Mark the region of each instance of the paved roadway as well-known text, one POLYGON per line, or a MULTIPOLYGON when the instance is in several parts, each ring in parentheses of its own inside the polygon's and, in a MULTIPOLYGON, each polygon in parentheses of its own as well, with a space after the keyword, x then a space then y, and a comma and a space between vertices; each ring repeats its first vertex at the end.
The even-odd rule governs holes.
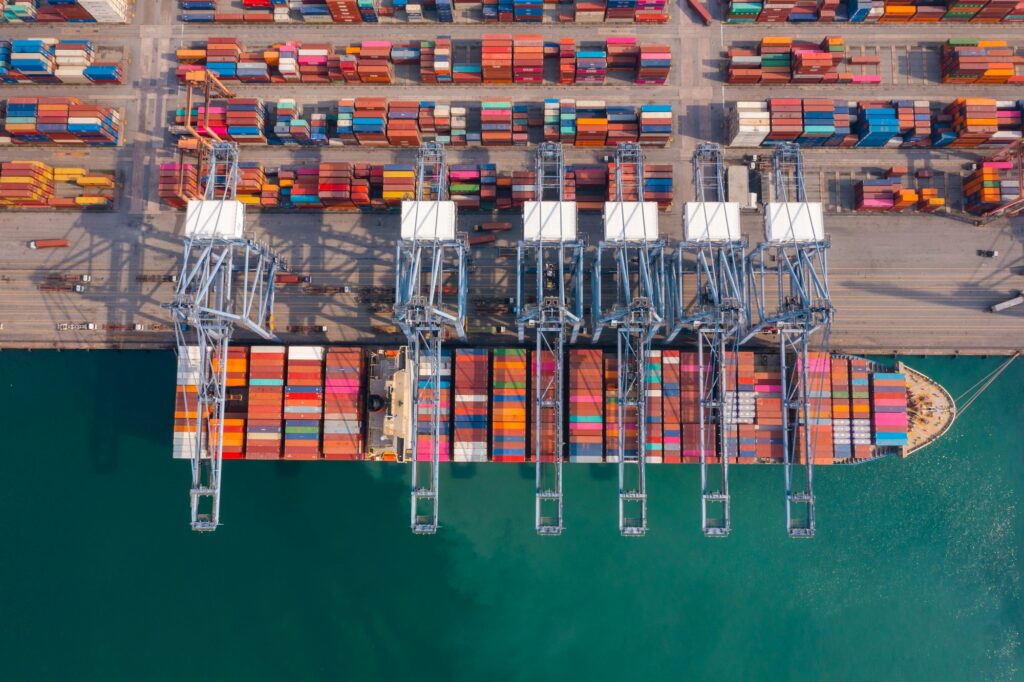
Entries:
MULTIPOLYGON (((284 39, 349 44, 368 36, 361 26, 186 26, 175 21, 176 3, 139 3, 139 16, 127 26, 3 26, 4 36, 88 37, 128 61, 127 83, 117 86, 18 86, 5 89, 12 95, 71 95, 120 107, 127 120, 127 143, 116 150, 79 150, 71 148, 0 149, 0 160, 31 159, 117 171, 122 186, 116 210, 103 213, 0 212, 1 343, 3 347, 167 346, 172 341, 164 305, 172 296, 172 285, 141 282, 139 276, 173 274, 180 258, 180 215, 156 201, 158 164, 172 159, 166 124, 183 99, 173 75, 175 49, 213 35, 237 35, 254 48, 284 39), (87 293, 41 293, 37 286, 51 273, 93 275, 87 293), (145 324, 145 331, 56 332, 56 323, 85 321, 108 325, 145 324), (67 237, 71 249, 29 251, 28 239, 67 237)), ((588 40, 635 34, 641 41, 670 43, 675 57, 669 85, 644 89, 618 82, 592 86, 423 86, 405 77, 392 86, 232 85, 238 96, 289 97, 325 108, 338 99, 362 95, 458 102, 490 97, 534 102, 553 96, 605 100, 610 103, 671 102, 677 113, 677 133, 670 147, 647 151, 648 161, 676 164, 676 208, 662 216, 662 230, 670 239, 681 236, 681 203, 692 196, 688 159, 697 141, 723 141, 727 102, 773 96, 946 99, 967 94, 1008 99, 1024 97, 1024 88, 1011 86, 954 87, 936 82, 935 45, 947 36, 974 36, 977 26, 871 25, 700 26, 680 7, 672 7, 673 21, 664 26, 590 25, 383 24, 371 35, 404 40, 448 35, 457 41, 495 32, 540 33, 548 40, 564 37, 588 40), (819 40, 826 35, 842 35, 852 47, 882 55, 883 86, 797 87, 728 86, 723 81, 723 52, 729 45, 754 41, 766 34, 819 40)), ((831 287, 837 314, 831 346, 853 352, 1004 352, 1024 346, 1024 309, 993 316, 985 308, 1024 286, 1014 269, 1023 266, 1024 223, 997 222, 983 228, 952 216, 852 214, 851 183, 899 162, 934 169, 952 208, 959 207, 959 169, 972 153, 942 151, 850 150, 841 161, 833 151, 810 150, 806 153, 808 193, 826 203, 831 239, 831 287), (978 249, 999 250, 998 259, 977 257, 978 249)), ((391 286, 396 222, 395 215, 249 213, 248 227, 284 254, 295 271, 312 276, 315 285, 391 286)), ((371 315, 357 294, 313 295, 289 285, 279 290, 276 325, 327 325, 327 335, 284 337, 291 341, 370 341, 390 324, 385 315, 371 315)), ((274 149, 243 147, 242 160, 259 159, 270 165, 341 160, 374 161, 411 160, 413 152, 366 148, 274 149)), ((513 296, 513 262, 489 246, 475 250, 470 299, 513 296)), ((530 150, 477 148, 451 151, 451 162, 488 160, 512 169, 530 164, 530 150)), ((985 37, 1020 42, 1018 29, 986 25, 985 37)), ((569 161, 594 162, 608 150, 567 149, 569 161)), ((753 243, 759 239, 759 215, 744 215, 744 229, 753 243)), ((600 227, 595 216, 585 216, 582 230, 596 242, 600 227)), ((472 325, 494 325, 509 320, 472 313, 472 325)), ((739 162, 756 150, 728 150, 729 160, 739 162)), ((463 214, 467 226, 486 217, 463 214)), ((513 244, 519 226, 498 246, 513 244)))

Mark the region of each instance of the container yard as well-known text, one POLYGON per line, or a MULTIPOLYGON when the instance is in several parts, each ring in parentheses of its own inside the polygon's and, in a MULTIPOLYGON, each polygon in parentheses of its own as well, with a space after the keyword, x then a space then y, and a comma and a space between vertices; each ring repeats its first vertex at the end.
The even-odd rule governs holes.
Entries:
POLYGON ((701 469, 702 531, 711 538, 730 533, 729 465, 764 462, 787 471, 786 533, 803 538, 815 533, 813 465, 852 464, 916 450, 937 436, 913 412, 926 397, 952 412, 945 393, 900 363, 874 364, 860 356, 961 351, 1011 353, 1019 348, 1019 308, 989 311, 1021 290, 1011 275, 1020 249, 1013 229, 1021 203, 1022 67, 1014 4, 729 3, 727 7, 646 2, 269 2, 188 0, 176 3, 5 2, 0 78, 12 87, 0 103, 0 204, 9 291, 0 319, 4 347, 179 348, 173 451, 192 465, 192 527, 211 531, 220 524, 222 461, 236 459, 401 461, 411 470, 410 529, 430 534, 440 527, 439 466, 510 461, 536 470, 536 532, 554 536, 563 532, 562 464, 607 464, 618 469, 619 530, 629 537, 647 533, 647 463, 688 463, 701 469), (828 147, 847 149, 840 165, 828 147))

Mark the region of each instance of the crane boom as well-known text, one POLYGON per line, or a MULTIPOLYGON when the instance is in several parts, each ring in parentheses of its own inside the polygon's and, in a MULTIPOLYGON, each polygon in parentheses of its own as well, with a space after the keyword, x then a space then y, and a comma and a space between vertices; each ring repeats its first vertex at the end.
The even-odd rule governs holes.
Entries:
POLYGON ((821 203, 807 202, 799 145, 786 144, 778 146, 772 156, 772 186, 775 200, 765 205, 765 240, 755 248, 748 262, 749 304, 757 319, 746 332, 745 341, 760 333, 778 334, 782 411, 786 525, 790 538, 813 537, 815 530, 815 497, 813 485, 815 438, 818 430, 810 428, 822 418, 817 409, 812 416, 811 401, 819 398, 821 387, 810 385, 808 375, 812 373, 809 352, 812 336, 817 335, 820 355, 827 358, 830 331, 834 312, 828 286, 828 251, 830 243, 824 229, 821 203))
POLYGON ((653 338, 664 327, 666 320, 666 295, 665 244, 659 234, 656 204, 643 201, 643 156, 641 147, 633 142, 617 146, 613 170, 616 184, 615 200, 605 203, 605 234, 598 246, 593 273, 594 283, 592 304, 594 324, 593 341, 597 343, 605 326, 615 328, 617 336, 617 409, 618 447, 615 455, 619 471, 619 531, 626 536, 643 536, 647 530, 646 460, 648 447, 647 428, 648 390, 646 376, 653 338), (605 300, 603 280, 610 275, 612 296, 605 300), (602 270, 606 252, 615 267, 606 275, 602 270))
POLYGON ((726 537, 731 531, 731 496, 729 488, 729 468, 735 446, 729 435, 737 416, 737 380, 731 364, 739 351, 738 339, 750 322, 746 302, 745 252, 748 243, 741 235, 738 204, 726 202, 725 179, 721 148, 715 144, 700 144, 692 157, 695 200, 685 205, 684 238, 676 250, 673 271, 673 320, 669 341, 685 329, 695 335, 699 382, 700 420, 701 516, 703 533, 710 537, 726 537))
POLYGON ((564 362, 566 341, 574 343, 582 326, 583 308, 583 261, 585 242, 577 238, 576 203, 564 200, 565 165, 561 144, 544 142, 538 149, 535 161, 536 177, 536 200, 524 204, 524 239, 517 244, 517 293, 515 310, 519 341, 524 342, 527 328, 534 329, 535 349, 533 360, 533 454, 535 458, 535 525, 539 535, 560 535, 563 529, 564 389, 565 373, 564 362))
POLYGON ((240 327, 266 340, 278 340, 273 332, 274 283, 277 272, 288 268, 267 246, 246 236, 244 228, 244 206, 235 199, 238 176, 238 148, 234 143, 216 142, 210 144, 206 159, 207 171, 203 199, 189 201, 187 205, 183 259, 174 299, 168 306, 174 321, 180 373, 194 377, 197 387, 194 407, 186 404, 186 414, 195 415, 195 424, 189 424, 187 430, 192 440, 187 452, 192 464, 191 523, 194 531, 213 531, 219 524, 222 461, 224 441, 225 388, 229 346, 235 329, 240 327))
POLYGON ((437 143, 425 143, 417 155, 415 200, 402 202, 401 233, 396 248, 396 277, 394 319, 407 337, 405 380, 408 412, 401 454, 411 464, 411 489, 410 522, 415 534, 436 534, 439 518, 439 465, 442 447, 443 336, 450 331, 463 341, 466 335, 467 265, 468 242, 465 234, 456 232, 457 215, 454 203, 447 200, 447 170, 444 147, 437 143), (430 415, 425 434, 420 426, 424 411, 430 415), (445 295, 454 288, 454 304, 445 295))

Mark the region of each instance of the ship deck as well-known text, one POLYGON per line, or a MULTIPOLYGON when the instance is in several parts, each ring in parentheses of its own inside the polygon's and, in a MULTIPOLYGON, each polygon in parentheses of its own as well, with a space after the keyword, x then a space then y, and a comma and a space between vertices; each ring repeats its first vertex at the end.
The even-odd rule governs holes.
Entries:
POLYGON ((909 426, 908 443, 900 452, 900 457, 906 457, 926 447, 941 437, 951 427, 957 416, 957 409, 954 399, 942 386, 927 376, 900 362, 899 371, 904 372, 907 380, 909 426))

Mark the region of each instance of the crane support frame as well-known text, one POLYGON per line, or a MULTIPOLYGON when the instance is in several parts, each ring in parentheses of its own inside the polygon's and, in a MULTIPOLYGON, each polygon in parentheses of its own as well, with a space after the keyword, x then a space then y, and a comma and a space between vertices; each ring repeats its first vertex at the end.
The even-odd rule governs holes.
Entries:
MULTIPOLYGON (((411 463, 410 526, 414 534, 435 534, 439 526, 439 467, 441 443, 441 367, 444 336, 451 331, 460 340, 466 339, 468 283, 468 240, 465 233, 456 232, 453 239, 399 238, 396 247, 396 275, 394 319, 406 336, 406 382, 409 410, 400 456, 411 463), (420 458, 419 433, 421 390, 430 403, 429 451, 424 459, 420 458), (445 281, 450 276, 455 280, 453 286, 445 281), (453 302, 447 298, 451 289, 453 302)), ((418 211, 421 203, 446 201, 447 195, 447 167, 444 146, 430 141, 421 146, 417 158, 415 197, 418 211)))

